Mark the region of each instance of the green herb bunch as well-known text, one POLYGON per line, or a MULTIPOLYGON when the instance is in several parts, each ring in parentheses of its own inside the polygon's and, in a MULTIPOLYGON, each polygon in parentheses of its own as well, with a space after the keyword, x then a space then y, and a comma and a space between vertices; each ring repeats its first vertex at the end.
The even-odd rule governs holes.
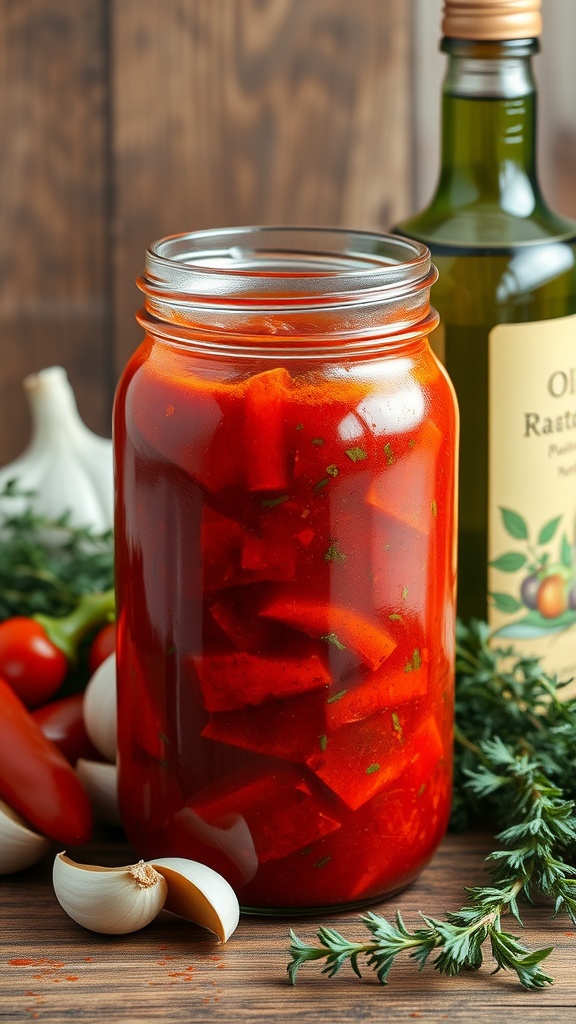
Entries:
MULTIPOLYGON (((113 547, 112 534, 97 535, 88 529, 77 528, 70 524, 66 515, 54 521, 38 515, 29 507, 4 516, 0 525, 0 621, 13 616, 29 616, 39 613, 55 616, 65 615, 75 607, 81 594, 108 590, 113 584, 113 547)), ((14 481, 7 484, 0 494, 0 499, 33 497, 31 493, 20 490, 14 481)))
POLYGON ((320 946, 306 945, 292 931, 288 972, 293 984, 301 966, 308 961, 323 961, 323 972, 332 978, 347 960, 359 977, 361 957, 384 985, 396 957, 405 952, 421 970, 428 961, 441 974, 454 975, 465 969, 480 969, 488 947, 497 968, 514 971, 524 988, 539 989, 553 982, 540 966, 553 947, 531 951, 514 935, 502 928, 502 919, 507 913, 522 925, 520 906, 544 896, 554 913, 565 913, 576 924, 576 872, 570 857, 576 845, 576 699, 563 699, 563 684, 543 672, 536 658, 519 658, 512 649, 495 649, 488 644, 489 630, 483 622, 458 626, 457 653, 455 776, 451 826, 458 831, 472 827, 476 821, 489 822, 497 833, 498 848, 488 858, 490 877, 487 885, 467 889, 469 902, 457 912, 446 913, 444 921, 421 914, 422 926, 410 932, 398 912, 394 922, 369 912, 360 918, 369 933, 365 942, 349 942, 336 930, 323 927, 317 931, 320 946))

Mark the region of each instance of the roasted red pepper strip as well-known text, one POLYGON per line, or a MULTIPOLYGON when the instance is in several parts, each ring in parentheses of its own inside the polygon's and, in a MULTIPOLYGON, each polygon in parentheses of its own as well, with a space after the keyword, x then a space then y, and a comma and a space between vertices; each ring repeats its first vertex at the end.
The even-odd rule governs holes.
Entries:
POLYGON ((291 378, 286 368, 278 367, 252 377, 247 387, 244 403, 244 422, 243 445, 245 456, 247 483, 249 491, 283 491, 288 487, 289 481, 287 462, 283 407, 290 393, 291 378))
POLYGON ((340 822, 334 816, 330 805, 323 793, 313 792, 300 769, 289 765, 279 765, 261 775, 249 770, 234 772, 196 793, 188 806, 206 822, 217 827, 229 826, 234 816, 243 818, 251 836, 259 862, 279 859, 340 828, 340 822), (294 820, 298 820, 299 828, 294 829, 294 820))
POLYGON ((374 479, 367 496, 367 503, 392 518, 399 521, 426 535, 431 531, 437 511, 435 503, 435 475, 434 470, 442 440, 441 431, 428 419, 421 427, 418 446, 413 455, 407 454, 397 462, 390 447, 389 463, 384 471, 374 479), (430 470, 425 472, 422 462, 425 453, 429 461, 430 470), (419 469, 415 468, 419 462, 419 469))
POLYGON ((45 737, 39 726, 6 682, 0 678, 0 797, 30 825, 39 832, 67 846, 84 843, 90 839, 92 830, 92 812, 88 797, 69 763, 52 742, 45 737))
POLYGON ((261 657, 241 652, 192 658, 200 682, 204 707, 211 712, 231 711, 278 698, 295 696, 308 691, 329 686, 330 676, 321 660, 315 654, 289 659, 282 657, 261 657))
POLYGON ((403 734, 404 709, 400 714, 385 712, 364 721, 353 723, 335 731, 329 739, 325 750, 313 754, 306 760, 311 770, 352 809, 356 810, 377 794, 387 789, 408 769, 414 770, 420 760, 431 763, 430 772, 443 755, 443 743, 435 720, 431 715, 413 731, 408 730, 406 741, 403 734))
POLYGON ((395 641, 382 627, 369 621, 353 611, 331 604, 320 604, 298 596, 278 591, 271 601, 261 609, 260 614, 265 617, 281 621, 314 637, 333 644, 340 650, 349 649, 355 651, 366 664, 373 670, 377 669, 396 647, 395 641))

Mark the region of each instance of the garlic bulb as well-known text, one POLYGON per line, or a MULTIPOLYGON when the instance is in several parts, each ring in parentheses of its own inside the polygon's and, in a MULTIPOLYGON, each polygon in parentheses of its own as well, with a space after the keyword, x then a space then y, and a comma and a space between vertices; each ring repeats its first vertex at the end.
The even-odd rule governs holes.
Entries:
POLYGON ((109 868, 79 865, 60 852, 55 858, 53 872, 54 889, 60 905, 71 918, 87 929, 108 934, 124 934, 141 929, 153 920, 163 908, 211 930, 225 943, 236 927, 239 919, 239 906, 235 893, 224 878, 205 865, 181 858, 165 858, 118 868, 109 868))
POLYGON ((150 866, 142 861, 129 867, 107 868, 77 864, 61 852, 55 858, 53 872, 53 883, 56 896, 61 906, 72 919, 89 930, 107 934, 127 934, 141 929, 151 922, 163 907, 167 893, 167 885, 163 877, 150 866))
POLYGON ((89 797, 94 813, 95 819, 103 823, 118 826, 122 824, 118 805, 117 786, 117 769, 115 764, 104 763, 81 758, 76 762, 75 770, 89 797))
POLYGON ((18 514, 29 504, 37 513, 54 520, 68 512, 70 525, 90 528, 97 534, 113 528, 113 487, 112 442, 93 433, 81 420, 72 388, 63 367, 54 366, 26 377, 23 384, 29 404, 32 421, 32 434, 27 448, 17 459, 0 469, 0 490, 11 480, 16 480, 18 490, 35 491, 34 498, 8 497, 1 499, 0 510, 9 514, 18 514))
POLYGON ((111 763, 115 763, 117 758, 116 738, 117 728, 116 695, 116 660, 114 652, 100 665, 89 681, 85 691, 83 705, 83 714, 86 730, 91 741, 96 749, 111 763))
POLYGON ((25 869, 40 860, 47 852, 51 845, 51 840, 31 830, 19 816, 10 807, 0 800, 0 874, 9 874, 25 869))

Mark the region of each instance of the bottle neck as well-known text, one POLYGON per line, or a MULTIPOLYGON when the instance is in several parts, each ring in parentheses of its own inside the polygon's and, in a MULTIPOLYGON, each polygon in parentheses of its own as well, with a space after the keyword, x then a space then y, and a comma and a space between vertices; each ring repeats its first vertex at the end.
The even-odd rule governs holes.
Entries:
POLYGON ((536 94, 530 58, 538 48, 537 40, 520 40, 488 43, 466 40, 444 39, 442 45, 449 58, 443 93, 441 171, 436 200, 454 210, 480 206, 496 207, 515 217, 529 217, 541 203, 536 170, 536 94))

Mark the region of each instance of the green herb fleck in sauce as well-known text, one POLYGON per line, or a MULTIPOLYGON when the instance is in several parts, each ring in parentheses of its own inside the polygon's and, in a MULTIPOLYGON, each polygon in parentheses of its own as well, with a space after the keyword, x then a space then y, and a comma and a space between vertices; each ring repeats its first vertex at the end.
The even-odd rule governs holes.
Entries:
POLYGON ((332 540, 328 549, 325 554, 325 562, 336 561, 346 561, 346 556, 339 548, 336 540, 332 540))
POLYGON ((261 502, 262 506, 268 508, 272 508, 277 506, 287 501, 289 497, 288 495, 284 495, 273 499, 266 499, 261 502))
POLYGON ((346 650, 345 644, 342 644, 338 637, 335 633, 330 633, 321 636, 320 639, 325 642, 332 644, 340 650, 346 650))
POLYGON ((336 694, 328 698, 326 702, 328 704, 334 703, 343 698, 343 697, 347 692, 345 688, 344 690, 340 691, 336 694))
POLYGON ((356 462, 365 460, 367 458, 367 454, 361 447, 355 447, 350 449, 345 450, 345 454, 350 458, 352 462, 356 462))

